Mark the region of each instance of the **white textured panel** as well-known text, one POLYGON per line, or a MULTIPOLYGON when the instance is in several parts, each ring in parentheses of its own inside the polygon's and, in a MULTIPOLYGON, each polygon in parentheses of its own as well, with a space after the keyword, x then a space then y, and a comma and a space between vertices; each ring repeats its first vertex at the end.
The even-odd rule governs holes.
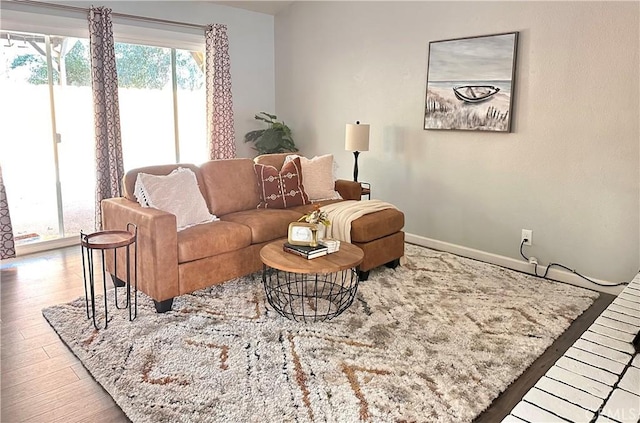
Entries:
POLYGON ((594 332, 603 335, 619 340, 626 343, 630 343, 634 338, 634 334, 632 334, 614 329, 609 328, 596 324, 594 324, 589 327, 588 331, 594 332))
POLYGON ((553 414, 537 406, 524 401, 519 402, 511 412, 511 414, 524 420, 528 422, 535 423, 550 422, 560 422, 564 420, 553 414))
POLYGON ((631 359, 631 355, 623 352, 600 345, 594 343, 583 339, 578 339, 572 346, 610 359, 626 365, 629 361, 631 359))
POLYGON ((526 421, 519 418, 513 415, 508 415, 500 422, 503 423, 526 423, 526 421))
POLYGON ((620 389, 615 389, 611 396, 603 408, 601 414, 623 423, 637 423, 640 415, 640 396, 635 395, 620 389))
POLYGON ((633 367, 629 367, 626 371, 618 385, 618 387, 628 391, 635 394, 640 395, 640 369, 633 367))
POLYGON ((640 330, 640 326, 636 326, 631 324, 614 320, 604 316, 601 316, 596 319, 594 323, 603 326, 614 329, 634 335, 640 330))
POLYGON ((625 289, 630 289, 628 288, 636 289, 640 290, 640 273, 636 275, 636 276, 629 284, 625 289))
POLYGON ((635 356, 632 362, 632 366, 634 366, 638 368, 640 368, 640 354, 639 354, 635 356))
POLYGON ((610 310, 611 309, 606 309, 601 315, 617 321, 628 323, 636 326, 640 326, 640 318, 638 318, 610 310))
POLYGON ((523 398, 524 400, 564 418, 574 422, 581 422, 588 421, 593 414, 584 409, 536 388, 534 386, 523 398))
POLYGON ((556 363, 556 365, 564 369, 568 370, 586 377, 603 383, 612 387, 618 379, 618 377, 604 370, 602 370, 567 357, 563 355, 556 363))
POLYGON ((637 303, 626 300, 618 296, 615 300, 614 298, 613 304, 614 304, 629 308, 629 309, 634 310, 639 313, 640 313, 640 308, 637 303))
POLYGON ((563 399, 571 403, 591 411, 595 413, 600 407, 604 403, 604 399, 592 395, 565 384, 549 378, 544 375, 535 385, 535 387, 546 392, 563 399))
POLYGON ((633 354, 635 351, 631 343, 621 341, 589 331, 585 331, 581 337, 583 339, 605 346, 624 352, 631 354, 633 354))
POLYGON ((546 376, 570 385, 578 389, 580 389, 600 398, 605 399, 609 394, 612 388, 600 382, 570 371, 558 366, 554 366, 547 371, 546 376))
POLYGON ((618 295, 618 298, 634 303, 638 304, 638 307, 640 307, 640 292, 639 292, 632 290, 628 290, 618 295))
POLYGON ((598 368, 606 370, 616 375, 620 375, 626 365, 620 363, 598 355, 572 347, 565 352, 564 356, 573 358, 582 362, 598 368))
POLYGON ((599 415, 595 422, 596 423, 619 423, 606 417, 601 415, 599 415))
POLYGON ((614 302, 607 307, 607 309, 629 315, 638 318, 640 318, 640 311, 636 310, 636 309, 623 306, 619 304, 618 304, 615 299, 614 302))

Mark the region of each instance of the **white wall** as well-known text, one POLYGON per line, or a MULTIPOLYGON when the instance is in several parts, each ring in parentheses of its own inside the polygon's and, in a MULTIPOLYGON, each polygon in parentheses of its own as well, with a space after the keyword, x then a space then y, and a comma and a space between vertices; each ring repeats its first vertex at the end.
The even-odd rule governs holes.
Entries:
MULTIPOLYGON (((271 111, 275 110, 274 65, 274 16, 201 1, 115 1, 103 0, 99 2, 81 1, 53 1, 50 3, 65 4, 86 9, 92 5, 110 7, 114 13, 127 14, 204 25, 214 23, 227 24, 231 65, 236 137, 239 157, 254 157, 255 153, 248 144, 244 144, 243 139, 245 132, 262 127, 253 118, 255 113, 262 110, 271 111)), ((86 35, 87 21, 85 14, 46 7, 30 6, 6 2, 1 2, 1 29, 39 32, 54 31, 57 25, 73 32, 58 35, 86 35)), ((115 17, 114 22, 114 38, 123 37, 116 27, 128 28, 129 32, 136 33, 135 37, 142 37, 156 29, 162 28, 162 36, 173 33, 178 38, 185 40, 201 39, 204 46, 204 35, 199 36, 199 30, 175 26, 149 24, 144 22, 128 20, 115 17)), ((121 41, 133 41, 129 36, 121 41)))
POLYGON ((297 143, 306 155, 333 152, 339 163, 339 176, 350 180, 354 156, 344 150, 344 125, 358 120, 371 124, 370 151, 360 154, 360 180, 372 182, 373 196, 394 203, 405 212, 407 233, 518 260, 521 229, 533 229, 533 246, 527 250, 543 263, 560 262, 588 276, 611 282, 629 281, 640 268, 639 79, 639 2, 296 2, 275 18, 276 112, 291 125, 297 143), (520 31, 514 103, 513 134, 422 130, 429 41, 514 31, 520 31))

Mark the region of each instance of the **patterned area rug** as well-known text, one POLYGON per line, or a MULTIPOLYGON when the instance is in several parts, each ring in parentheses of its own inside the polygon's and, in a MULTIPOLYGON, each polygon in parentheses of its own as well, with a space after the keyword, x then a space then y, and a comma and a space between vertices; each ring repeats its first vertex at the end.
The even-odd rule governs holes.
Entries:
POLYGON ((138 319, 129 323, 127 310, 115 310, 111 297, 109 329, 96 331, 86 318, 84 298, 42 310, 45 317, 67 345, 133 422, 382 422, 401 421, 470 422, 493 402, 599 295, 595 292, 559 283, 546 281, 496 266, 407 244, 405 265, 394 270, 382 268, 372 270, 368 281, 361 284, 353 305, 341 315, 329 322, 304 324, 289 321, 272 311, 266 302, 259 273, 175 299, 174 312, 157 315, 148 296, 140 295, 138 319))

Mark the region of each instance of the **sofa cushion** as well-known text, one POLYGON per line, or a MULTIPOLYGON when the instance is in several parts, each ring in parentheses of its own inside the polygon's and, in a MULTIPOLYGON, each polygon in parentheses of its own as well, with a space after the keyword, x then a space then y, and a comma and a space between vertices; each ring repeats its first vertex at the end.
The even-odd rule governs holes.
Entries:
POLYGON ((284 208, 301 205, 309 203, 309 199, 303 187, 303 178, 301 168, 300 159, 296 158, 283 166, 280 171, 271 166, 255 163, 254 167, 257 177, 260 196, 260 202, 257 208, 284 208))
POLYGON ((210 214, 205 201, 199 188, 195 173, 187 168, 179 168, 166 175, 161 176, 142 173, 138 173, 134 193, 140 204, 144 207, 151 207, 176 215, 177 230, 181 230, 190 226, 218 219, 210 214))
POLYGON ((181 168, 189 168, 195 173, 199 187, 204 196, 205 194, 203 182, 200 173, 199 167, 192 164, 181 163, 183 164, 176 164, 158 165, 135 168, 127 171, 123 179, 123 196, 128 199, 133 201, 137 201, 134 192, 138 173, 144 173, 154 175, 167 175, 176 169, 181 168))
POLYGON ((259 155, 253 159, 255 163, 271 166, 275 167, 277 170, 281 169, 287 156, 295 153, 288 152, 286 153, 271 153, 259 155))
POLYGON ((248 226, 251 231, 251 242, 254 244, 265 242, 286 237, 289 224, 296 221, 301 217, 303 213, 286 209, 254 209, 225 215, 220 218, 225 221, 239 223, 248 226))
POLYGON ((260 201, 258 191, 257 179, 253 166, 253 160, 245 158, 214 160, 205 162, 199 167, 206 193, 205 197, 208 202, 211 212, 218 216, 243 210, 255 209, 260 201))
POLYGON ((373 213, 367 214, 353 221, 351 225, 351 242, 356 243, 364 243, 372 241, 402 230, 404 226, 404 213, 396 209, 385 209, 373 213))
POLYGON ((290 155, 285 158, 285 165, 294 158, 299 157, 301 162, 304 189, 308 196, 310 201, 314 202, 318 201, 341 198, 340 194, 335 190, 334 161, 332 153, 326 155, 316 156, 311 159, 297 155, 290 155))
POLYGON ((248 246, 251 244, 251 229, 247 226, 236 223, 221 221, 217 221, 188 228, 178 233, 178 262, 183 263, 228 252, 235 251, 248 246))

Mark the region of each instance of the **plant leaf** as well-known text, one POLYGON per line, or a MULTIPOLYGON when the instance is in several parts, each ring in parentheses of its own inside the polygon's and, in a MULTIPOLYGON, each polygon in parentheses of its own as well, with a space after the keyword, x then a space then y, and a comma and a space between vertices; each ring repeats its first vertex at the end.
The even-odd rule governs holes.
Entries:
POLYGON ((278 147, 280 143, 280 138, 277 132, 272 130, 267 130, 263 135, 261 142, 263 148, 269 152, 277 151, 278 147))
POLYGON ((257 130, 251 131, 246 134, 245 135, 244 142, 254 142, 260 138, 266 130, 267 129, 259 129, 261 130, 257 130))
POLYGON ((267 116, 273 120, 277 120, 277 116, 275 115, 270 114, 263 111, 261 112, 260 113, 267 116))
POLYGON ((261 154, 298 151, 291 135, 292 131, 284 122, 276 120, 278 116, 261 111, 255 115, 255 119, 269 124, 269 128, 265 129, 251 131, 245 134, 245 142, 254 142, 254 150, 261 154))
POLYGON ((255 115, 255 119, 258 120, 265 122, 269 124, 273 124, 273 121, 270 119, 268 119, 259 115, 255 115))

